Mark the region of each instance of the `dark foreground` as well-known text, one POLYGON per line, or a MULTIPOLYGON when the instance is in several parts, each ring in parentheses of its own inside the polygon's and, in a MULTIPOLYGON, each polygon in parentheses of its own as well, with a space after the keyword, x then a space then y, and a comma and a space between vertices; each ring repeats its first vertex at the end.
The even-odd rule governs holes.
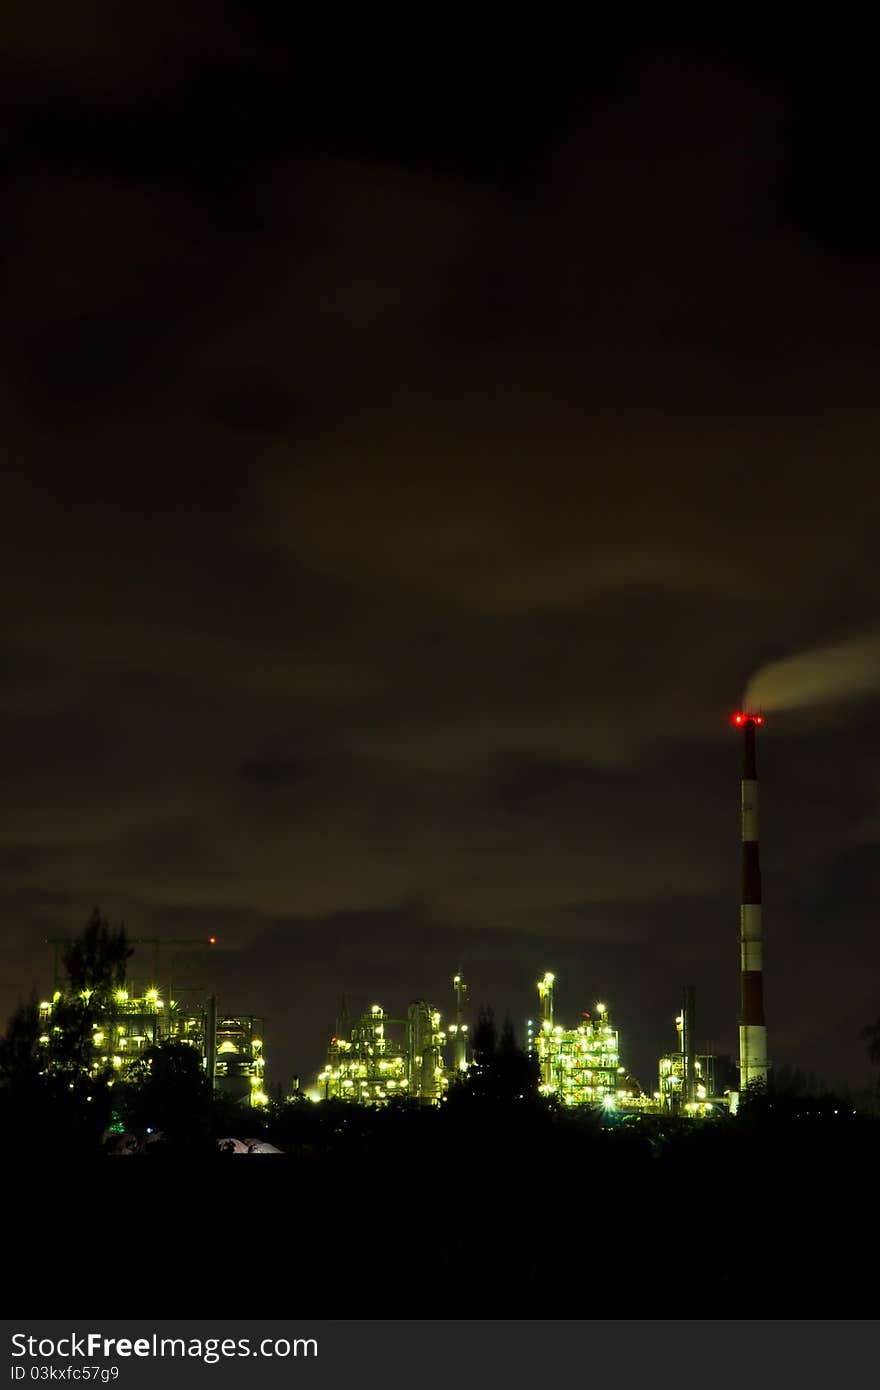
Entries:
POLYGON ((12 1313, 33 1316, 238 1316, 390 1318, 845 1317, 875 1316, 880 1278, 880 1120, 839 1112, 770 1114, 694 1127, 643 1120, 603 1130, 595 1119, 500 1106, 456 1114, 337 1114, 320 1136, 288 1134, 289 1151, 284 1157, 196 1154, 90 1159, 7 1151, 5 1182, 9 1217, 18 1214, 19 1240, 7 1243, 12 1313))

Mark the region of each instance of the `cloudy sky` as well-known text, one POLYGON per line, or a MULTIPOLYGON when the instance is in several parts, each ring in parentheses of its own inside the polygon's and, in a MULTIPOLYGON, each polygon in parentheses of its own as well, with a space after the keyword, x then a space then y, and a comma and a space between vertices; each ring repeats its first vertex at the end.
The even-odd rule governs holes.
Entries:
MULTIPOLYGON (((448 1008, 453 972, 522 1030, 539 972, 555 969, 563 1022, 605 997, 623 1034, 625 1058, 648 1085, 686 983, 696 984, 700 1043, 733 1052, 738 1001, 739 748, 728 717, 765 664, 877 631, 880 230, 871 179, 876 121, 866 62, 816 50, 806 68, 785 57, 599 41, 587 57, 560 36, 501 55, 412 50, 386 74, 349 53, 308 48, 289 13, 251 21, 239 6, 95 7, 87 28, 67 5, 11 5, 4 46, 3 468, 0 693, 4 812, 0 833, 1 1009, 52 978, 47 937, 78 932, 94 903, 136 936, 219 937, 213 952, 189 951, 180 973, 219 992, 222 1006, 265 1014, 273 1081, 316 1071, 342 995, 397 1012, 418 995, 448 1008)), ((868 1076, 860 1028, 880 1014, 876 913, 880 873, 880 705, 864 680, 858 693, 769 713, 760 748, 769 1054, 837 1081, 868 1076)))

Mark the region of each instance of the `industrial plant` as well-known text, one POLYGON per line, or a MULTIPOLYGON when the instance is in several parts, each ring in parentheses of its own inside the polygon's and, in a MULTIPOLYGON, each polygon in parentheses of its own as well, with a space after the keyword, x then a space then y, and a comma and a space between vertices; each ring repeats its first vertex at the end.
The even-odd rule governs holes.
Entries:
MULTIPOLYGON (((556 975, 548 970, 537 983, 538 1018, 526 1021, 526 1052, 538 1061, 541 1093, 568 1106, 643 1113, 679 1113, 697 1117, 736 1109, 742 1087, 767 1083, 768 1069, 763 1002, 761 896, 757 810, 756 731, 765 721, 761 713, 737 712, 732 723, 743 733, 743 773, 741 787, 742 886, 740 924, 741 1012, 739 1022, 739 1078, 729 1058, 696 1051, 695 990, 685 987, 681 1010, 675 1017, 677 1047, 659 1058, 656 1088, 646 1092, 628 1069, 622 1057, 623 1043, 605 1002, 598 1002, 571 1027, 558 1022, 554 1005, 556 975)), ((466 1073, 470 1064, 465 1004, 468 989, 459 973, 454 978, 455 1018, 444 1031, 441 1013, 421 999, 410 1004, 404 1017, 389 1017, 378 1003, 353 1022, 343 1010, 312 1099, 335 1099, 383 1106, 406 1096, 428 1105, 441 1104, 453 1077, 466 1073)))
MULTIPOLYGON (((526 1023, 526 1052, 536 1060, 540 1076, 539 1092, 568 1106, 641 1113, 678 1113, 702 1117, 735 1106, 737 1091, 729 1059, 695 1052, 694 988, 686 989, 682 1010, 676 1017, 678 1048, 659 1059, 657 1088, 647 1093, 623 1063, 620 1031, 613 1026, 608 1006, 600 1001, 571 1028, 556 1021, 554 1002, 556 976, 548 970, 536 984, 540 1018, 526 1023)), ((379 1003, 353 1020, 344 1008, 329 1044, 327 1058, 311 1096, 312 1100, 338 1100, 381 1106, 407 1099, 426 1105, 441 1105, 455 1079, 465 1077, 474 1060, 468 1043, 472 1033, 464 1016, 467 987, 460 973, 453 978, 455 1019, 444 1029, 440 1012, 423 1000, 414 1001, 400 1017, 389 1016, 379 1003)))
POLYGON ((318 1076, 317 1099, 339 1099, 380 1105, 396 1099, 408 1097, 433 1106, 444 1101, 452 1074, 462 1074, 468 1070, 468 1025, 464 1017, 467 987, 460 973, 452 980, 456 1003, 455 1020, 443 1031, 440 1012, 422 999, 409 1004, 405 1017, 389 1017, 380 1004, 374 1004, 369 1011, 351 1024, 344 1009, 338 1032, 331 1038, 325 1066, 318 1076))
MULTIPOLYGON (((566 1106, 639 1113, 679 1113, 699 1117, 736 1109, 743 1087, 767 1084, 768 1066, 763 1001, 761 891, 758 839, 756 731, 764 722, 762 714, 739 712, 732 719, 744 737, 741 795, 742 886, 739 936, 741 997, 738 1074, 730 1059, 697 1051, 694 988, 684 987, 680 1012, 675 1016, 676 1046, 658 1060, 656 1084, 646 1090, 632 1074, 625 1061, 625 1041, 605 1002, 596 1002, 569 1024, 558 1020, 556 1009, 557 975, 547 970, 536 983, 538 1010, 525 1026, 525 1051, 536 1061, 540 1092, 566 1106)), ((449 1022, 436 1005, 418 997, 394 1015, 377 1002, 353 1018, 344 1002, 310 1099, 384 1107, 405 1100, 425 1106, 441 1106, 455 1082, 466 1077, 475 1060, 472 1053, 473 1026, 467 1016, 468 987, 460 972, 453 977, 449 1022)), ((167 974, 171 975, 181 949, 215 943, 210 939, 173 941, 135 939, 132 944, 154 947, 153 980, 127 982, 102 1000, 91 1027, 91 1067, 96 1073, 110 1069, 123 1077, 138 1057, 160 1042, 178 1041, 195 1047, 215 1091, 250 1107, 267 1104, 263 1021, 251 1015, 220 1011, 216 996, 201 989, 160 987, 159 947, 177 947, 167 974)), ((66 942, 58 938, 55 946, 55 991, 39 1005, 41 1046, 50 1046, 57 1012, 77 994, 59 965, 66 942)))
MULTIPOLYGON (((95 1007, 89 1043, 91 1069, 95 1074, 110 1069, 122 1080, 135 1062, 152 1047, 165 1042, 181 1042, 196 1048, 215 1092, 248 1106, 266 1105, 264 1036, 263 1020, 252 1015, 220 1012, 217 997, 202 989, 163 987, 154 982, 159 978, 159 947, 172 943, 134 939, 135 943, 154 946, 154 974, 149 981, 128 979, 95 1007)), ((60 965, 66 939, 52 939, 55 950, 55 988, 51 998, 39 1002, 40 1033, 38 1043, 48 1049, 54 1032, 62 1032, 55 1018, 78 998, 90 1002, 92 990, 75 990, 60 965)), ((211 945, 200 939, 185 945, 211 945)))

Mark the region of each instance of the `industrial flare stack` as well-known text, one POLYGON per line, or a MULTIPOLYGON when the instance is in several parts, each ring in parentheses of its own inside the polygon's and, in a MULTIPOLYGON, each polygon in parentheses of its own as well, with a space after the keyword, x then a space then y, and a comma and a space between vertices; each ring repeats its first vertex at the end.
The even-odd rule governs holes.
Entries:
POLYGON ((756 729, 765 722, 761 714, 741 712, 734 715, 733 722, 743 733, 742 822, 742 887, 740 933, 741 971, 741 999, 739 1033, 741 1088, 767 1081, 768 1068, 763 996, 763 959, 762 902, 758 831, 758 789, 756 765, 756 729))

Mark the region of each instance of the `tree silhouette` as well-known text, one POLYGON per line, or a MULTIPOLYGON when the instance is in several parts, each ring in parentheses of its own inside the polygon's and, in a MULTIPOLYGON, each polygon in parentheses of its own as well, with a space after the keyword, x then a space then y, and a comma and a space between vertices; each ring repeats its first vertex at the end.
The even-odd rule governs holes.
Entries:
POLYGON ((480 1006, 477 1023, 473 1033, 472 1052, 474 1067, 479 1068, 489 1066, 494 1059, 497 1047, 497 1033, 494 1016, 494 1012, 490 1006, 480 1006))
MULTIPOLYGON (((862 1030, 862 1036, 866 1040, 869 1059, 873 1062, 880 1064, 880 1019, 862 1030)), ((880 1074, 878 1074, 876 1085, 877 1094, 880 1095, 880 1074)))
POLYGON ((27 1003, 20 1003, 11 1017, 4 1035, 0 1041, 0 1084, 11 1089, 18 1090, 33 1085, 42 1070, 39 1052, 39 1038, 43 1032, 35 993, 27 1003))
POLYGON ((536 1060, 528 1055, 518 1046, 510 1018, 505 1018, 499 1035, 496 1027, 493 1010, 488 1007, 481 1007, 473 1036, 473 1064, 464 1080, 456 1089, 456 1093, 486 1102, 507 1104, 530 1099, 538 1095, 539 1076, 536 1060))
POLYGON ((0 1081, 3 1087, 3 1105, 8 1122, 54 1146, 96 1148, 111 1113, 112 1066, 96 1060, 94 1038, 112 1007, 112 991, 124 983, 126 963, 131 953, 123 926, 113 930, 96 906, 78 938, 67 945, 61 957, 71 988, 54 1000, 50 1013, 43 1017, 34 998, 15 1012, 0 1046, 0 1081))
POLYGON ((168 1040, 149 1047, 133 1062, 116 1102, 127 1128, 143 1141, 150 1130, 156 1132, 169 1147, 196 1147, 209 1145, 212 1137, 212 1088, 203 1068, 200 1052, 189 1043, 178 1040, 168 1040))
POLYGON ((105 997, 124 983, 127 963, 134 950, 128 946, 124 924, 113 930, 96 905, 87 923, 79 937, 68 945, 62 954, 62 961, 73 993, 105 997))

